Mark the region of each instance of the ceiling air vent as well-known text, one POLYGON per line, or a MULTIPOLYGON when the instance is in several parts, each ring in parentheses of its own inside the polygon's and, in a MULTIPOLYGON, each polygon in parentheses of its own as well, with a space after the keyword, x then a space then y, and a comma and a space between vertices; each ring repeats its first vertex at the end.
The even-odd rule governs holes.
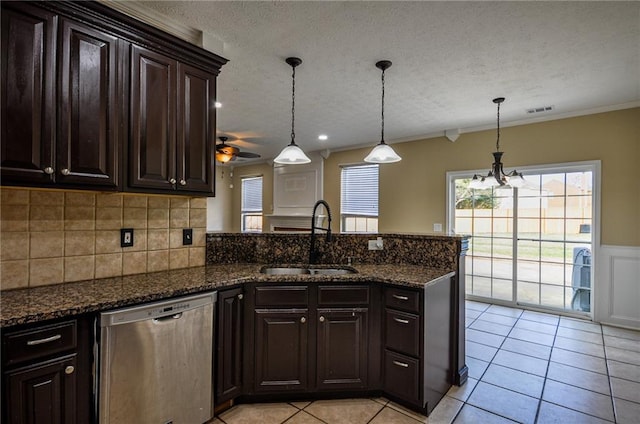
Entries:
POLYGON ((554 106, 542 106, 544 107, 540 107, 530 108, 525 111, 529 114, 535 114, 539 113, 552 111, 554 108, 554 106))

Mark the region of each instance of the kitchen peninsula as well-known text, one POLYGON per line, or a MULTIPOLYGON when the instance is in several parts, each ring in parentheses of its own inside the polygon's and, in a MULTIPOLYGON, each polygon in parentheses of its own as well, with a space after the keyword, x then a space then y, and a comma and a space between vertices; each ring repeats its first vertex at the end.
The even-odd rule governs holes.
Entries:
MULTIPOLYGON (((5 335, 34 326, 73 319, 86 320, 101 311, 194 293, 217 290, 219 295, 215 326, 217 354, 215 358, 216 406, 229 400, 246 401, 342 396, 349 394, 382 393, 417 410, 429 413, 451 384, 463 384, 466 379, 464 356, 464 278, 464 256, 468 239, 458 236, 382 235, 385 250, 368 252, 366 240, 378 235, 337 235, 331 243, 319 242, 322 265, 317 268, 344 267, 349 257, 356 274, 268 275, 260 271, 266 264, 305 264, 309 235, 279 234, 207 234, 207 266, 7 291, 2 292, 1 324, 5 335), (271 337, 275 335, 303 336, 296 339, 302 361, 297 363, 299 376, 280 381, 281 363, 268 361, 270 348, 277 349, 271 337), (337 378, 331 373, 352 372, 351 363, 359 365, 353 378, 337 378), (437 382, 427 381, 431 373, 441 372, 437 382), (433 346, 441 356, 437 360, 431 350, 433 346), (356 334, 359 340, 349 341, 356 334)), ((287 346, 277 337, 277 343, 287 346)))

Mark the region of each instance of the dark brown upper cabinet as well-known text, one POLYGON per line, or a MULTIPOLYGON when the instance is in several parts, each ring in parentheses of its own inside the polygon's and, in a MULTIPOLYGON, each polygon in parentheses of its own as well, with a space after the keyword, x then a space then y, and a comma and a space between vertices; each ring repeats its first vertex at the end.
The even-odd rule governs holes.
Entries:
POLYGON ((182 63, 163 55, 138 46, 132 46, 131 98, 131 150, 129 156, 130 186, 137 188, 213 193, 214 187, 214 162, 211 149, 215 142, 215 76, 198 68, 182 63))
POLYGON ((216 78, 225 59, 126 16, 98 2, 50 2, 2 2, 2 80, 1 182, 8 185, 130 191, 155 193, 214 194, 214 167, 216 78))
POLYGON ((58 20, 56 14, 26 4, 10 2, 2 2, 1 57, 2 70, 1 123, 1 148, 0 163, 2 183, 49 184, 53 182, 54 171, 55 95, 55 64, 56 40, 58 20))
POLYGON ((50 12, 19 3, 8 5, 4 2, 2 13, 2 57, 3 75, 2 124, 2 183, 47 185, 60 184, 81 188, 85 186, 118 189, 118 114, 116 101, 118 97, 118 38, 103 32, 59 17, 50 12))

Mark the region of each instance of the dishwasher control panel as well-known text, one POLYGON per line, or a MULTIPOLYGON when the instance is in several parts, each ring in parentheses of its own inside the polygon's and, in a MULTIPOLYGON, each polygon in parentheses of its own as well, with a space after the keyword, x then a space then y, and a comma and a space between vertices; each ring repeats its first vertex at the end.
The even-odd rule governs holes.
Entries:
POLYGON ((182 298, 167 300, 129 307, 106 312, 100 314, 100 326, 102 327, 122 324, 174 315, 209 304, 215 303, 217 296, 217 292, 210 292, 182 298))

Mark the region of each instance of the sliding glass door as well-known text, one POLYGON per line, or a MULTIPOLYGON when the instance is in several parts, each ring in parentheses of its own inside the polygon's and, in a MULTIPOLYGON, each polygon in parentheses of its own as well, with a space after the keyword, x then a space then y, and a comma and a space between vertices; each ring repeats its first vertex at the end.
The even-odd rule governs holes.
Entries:
POLYGON ((472 235, 466 266, 466 290, 469 297, 537 307, 588 314, 591 310, 592 264, 595 193, 594 187, 597 175, 597 163, 540 169, 528 169, 525 173, 526 186, 521 188, 502 188, 468 189, 471 173, 449 173, 450 197, 450 227, 460 234, 472 235))

